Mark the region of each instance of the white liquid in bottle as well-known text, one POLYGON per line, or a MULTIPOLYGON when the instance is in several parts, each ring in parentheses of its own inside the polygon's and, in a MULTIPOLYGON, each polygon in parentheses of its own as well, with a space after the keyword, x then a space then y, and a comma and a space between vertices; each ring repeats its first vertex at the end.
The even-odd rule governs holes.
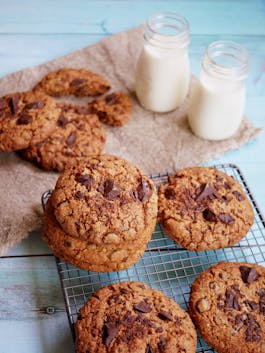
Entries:
POLYGON ((191 91, 190 101, 190 105, 188 113, 188 118, 191 129, 198 137, 211 140, 219 140, 231 137, 238 129, 242 121, 245 107, 245 85, 243 79, 246 77, 248 65, 248 54, 244 48, 235 43, 229 42, 214 42, 208 49, 207 55, 204 59, 199 80, 194 85, 191 91), (217 63, 216 57, 222 55, 223 64, 217 63), (213 56, 213 63, 210 61, 209 54, 213 56), (236 55, 241 54, 239 63, 236 55), (229 59, 224 61, 225 55, 228 55, 229 59), (218 54, 214 55, 216 49, 218 54), (209 48, 213 51, 209 53, 209 48))
POLYGON ((156 112, 165 112, 173 110, 180 106, 183 102, 188 93, 190 80, 190 71, 187 47, 189 42, 189 27, 187 21, 180 16, 170 13, 166 13, 150 18, 147 23, 144 36, 145 42, 137 64, 136 73, 136 94, 142 106, 156 112), (170 28, 171 34, 164 34, 162 30, 170 28))

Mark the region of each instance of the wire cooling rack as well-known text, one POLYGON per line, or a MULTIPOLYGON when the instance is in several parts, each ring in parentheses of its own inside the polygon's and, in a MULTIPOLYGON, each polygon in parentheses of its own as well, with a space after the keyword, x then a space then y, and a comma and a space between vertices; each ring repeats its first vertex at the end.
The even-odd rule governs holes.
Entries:
MULTIPOLYGON (((221 261, 252 262, 263 265, 265 265, 265 221, 251 193, 247 183, 241 171, 237 166, 230 164, 215 165, 215 167, 231 176, 241 184, 253 207, 255 216, 255 221, 247 236, 234 246, 222 249, 200 252, 191 252, 184 249, 175 243, 166 236, 160 224, 157 225, 150 242, 142 258, 134 265, 123 271, 107 273, 99 273, 81 270, 57 258, 56 262, 66 305, 66 309, 73 337, 75 340, 75 333, 74 326, 77 319, 79 310, 96 290, 112 283, 123 281, 143 281, 151 287, 159 290, 174 300, 185 310, 187 310, 191 285, 198 275, 212 265, 221 261)), ((205 353, 214 352, 204 341, 198 334, 197 352, 205 353)), ((151 176, 156 186, 167 181, 168 174, 157 174, 151 176)), ((46 192, 43 196, 43 208, 51 192, 46 192)))

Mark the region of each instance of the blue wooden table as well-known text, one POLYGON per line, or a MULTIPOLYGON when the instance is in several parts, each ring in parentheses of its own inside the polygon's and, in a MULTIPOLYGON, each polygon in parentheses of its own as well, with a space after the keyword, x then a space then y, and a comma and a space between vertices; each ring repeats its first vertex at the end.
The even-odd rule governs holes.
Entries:
MULTIPOLYGON (((0 0, 0 75, 3 76, 14 71, 41 63, 93 43, 113 33, 125 30, 140 24, 150 15, 165 10, 173 11, 183 14, 189 21, 191 26, 192 40, 190 47, 190 59, 193 73, 198 74, 201 57, 205 48, 210 42, 220 39, 234 40, 246 46, 251 53, 251 71, 247 83, 247 103, 246 112, 251 122, 257 126, 264 126, 265 116, 265 0, 259 0, 159 0, 155 1, 147 0, 132 1, 128 0, 74 0, 44 0, 0 0)), ((73 353, 74 349, 65 311, 64 303, 54 259, 38 233, 33 233, 17 247, 9 251, 6 257, 0 259, 0 353, 52 353, 56 352, 73 353)), ((237 164, 242 170, 261 209, 265 213, 265 140, 263 132, 257 139, 235 151, 229 153, 210 163, 222 163, 231 162, 237 164)))

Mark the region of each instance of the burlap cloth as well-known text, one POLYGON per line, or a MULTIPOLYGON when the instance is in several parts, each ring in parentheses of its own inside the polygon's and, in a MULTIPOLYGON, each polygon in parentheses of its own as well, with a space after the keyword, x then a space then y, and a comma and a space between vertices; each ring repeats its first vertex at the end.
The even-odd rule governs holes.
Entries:
MULTIPOLYGON (((205 141, 195 137, 189 129, 185 114, 188 106, 188 99, 178 111, 164 114, 157 114, 143 109, 138 103, 134 96, 134 73, 136 62, 142 46, 142 27, 134 29, 104 39, 93 45, 33 68, 26 69, 9 75, 0 80, 0 96, 12 92, 31 89, 47 72, 63 67, 88 68, 103 75, 111 82, 112 90, 121 90, 131 94, 134 102, 132 118, 128 124, 120 128, 107 128, 107 140, 105 152, 120 156, 134 163, 148 173, 171 171, 187 166, 200 164, 220 155, 229 150, 236 148, 255 137, 259 133, 260 129, 255 128, 245 119, 239 131, 233 138, 219 142, 213 142, 205 141)), ((0 213, 0 255, 4 254, 9 248, 15 245, 32 231, 40 228, 42 221, 41 195, 46 190, 54 187, 58 174, 51 172, 44 172, 30 163, 23 160, 15 153, 0 153, 0 165, 1 171, 0 188, 1 192, 0 213)), ((85 99, 72 99, 79 103, 86 103, 85 99)))

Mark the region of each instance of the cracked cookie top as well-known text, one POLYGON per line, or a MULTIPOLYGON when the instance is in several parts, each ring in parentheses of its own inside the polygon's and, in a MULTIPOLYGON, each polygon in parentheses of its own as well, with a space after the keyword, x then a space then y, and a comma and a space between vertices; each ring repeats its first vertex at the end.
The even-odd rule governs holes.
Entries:
POLYGON ((81 309, 76 325, 76 347, 77 353, 96 352, 100 353, 115 352, 146 353, 195 353, 196 349, 196 332, 192 322, 188 314, 180 308, 178 304, 159 291, 149 288, 146 284, 139 282, 121 282, 103 288, 96 292, 81 309))
POLYGON ((192 285, 191 290, 189 311, 192 318, 207 343, 220 353, 261 353, 265 352, 265 268, 258 265, 246 263, 220 262, 199 275, 192 285))
POLYGON ((0 151, 10 152, 29 147, 31 145, 39 142, 46 138, 56 127, 56 122, 59 116, 60 110, 52 98, 41 93, 35 93, 30 91, 17 93, 9 94, 0 98, 0 151))
POLYGON ((194 167, 192 168, 187 168, 169 177, 168 182, 160 187, 159 192, 159 204, 158 219, 162 224, 166 233, 174 240, 188 250, 197 251, 201 251, 209 249, 216 249, 233 245, 246 235, 253 223, 254 219, 254 215, 253 210, 240 184, 231 177, 224 173, 214 168, 208 167, 194 167))
POLYGON ((65 232, 70 235, 96 243, 101 244, 109 241, 119 243, 138 239, 145 230, 151 224, 153 225, 157 215, 157 197, 155 188, 153 183, 142 171, 132 164, 120 158, 109 155, 103 155, 92 157, 85 162, 64 171, 59 178, 54 189, 52 201, 56 218, 65 232))
POLYGON ((89 70, 83 69, 66 68, 62 68, 55 71, 49 73, 39 82, 35 88, 36 91, 43 90, 47 94, 52 96, 59 97, 70 95, 81 96, 95 96, 106 93, 109 89, 110 85, 108 81, 100 75, 93 72, 89 70))
POLYGON ((44 169, 62 171, 67 167, 75 164, 87 158, 91 155, 97 155, 101 153, 104 147, 106 138, 106 134, 104 126, 102 125, 95 114, 89 114, 86 108, 66 103, 58 103, 60 114, 56 124, 56 129, 44 140, 36 144, 31 146, 27 149, 20 151, 23 157, 38 164, 44 169))

